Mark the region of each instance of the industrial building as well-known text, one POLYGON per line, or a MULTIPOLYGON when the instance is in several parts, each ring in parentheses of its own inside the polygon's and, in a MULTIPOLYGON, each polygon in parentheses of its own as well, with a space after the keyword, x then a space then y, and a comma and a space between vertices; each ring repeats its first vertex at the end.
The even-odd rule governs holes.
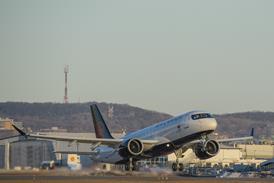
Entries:
POLYGON ((1 118, 0 116, 0 130, 14 130, 14 129, 11 124, 14 123, 20 128, 24 127, 23 126, 23 123, 21 122, 14 122, 13 119, 7 118, 1 118))

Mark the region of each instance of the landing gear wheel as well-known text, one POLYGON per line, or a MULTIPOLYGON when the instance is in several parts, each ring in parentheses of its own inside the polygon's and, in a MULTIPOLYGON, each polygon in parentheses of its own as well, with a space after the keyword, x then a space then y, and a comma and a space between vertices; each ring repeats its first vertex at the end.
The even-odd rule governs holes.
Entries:
POLYGON ((174 172, 178 170, 178 168, 177 163, 173 163, 172 165, 172 169, 174 172))
POLYGON ((128 162, 126 165, 125 163, 125 171, 129 171, 130 170, 128 162))
POLYGON ((179 163, 178 168, 179 166, 179 171, 183 171, 184 167, 182 163, 179 163))
POLYGON ((128 163, 125 164, 125 170, 127 171, 131 171, 129 172, 134 171, 138 169, 136 162, 131 159, 133 158, 130 158, 128 163))
POLYGON ((132 170, 134 171, 138 171, 139 169, 139 168, 136 161, 134 161, 132 165, 132 170))

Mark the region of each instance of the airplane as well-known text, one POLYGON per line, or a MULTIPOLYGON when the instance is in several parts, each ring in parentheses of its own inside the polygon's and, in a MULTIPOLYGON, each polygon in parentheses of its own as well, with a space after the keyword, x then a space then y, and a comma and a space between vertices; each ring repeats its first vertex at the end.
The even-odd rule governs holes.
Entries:
MULTIPOLYGON (((147 159, 170 154, 175 152, 176 158, 176 162, 172 164, 173 171, 182 170, 184 166, 178 160, 187 149, 191 148, 197 157, 202 160, 208 159, 217 155, 220 149, 220 143, 235 141, 243 141, 253 139, 254 133, 253 127, 250 136, 237 138, 216 140, 208 138, 208 135, 215 131, 217 126, 217 121, 209 112, 201 111, 194 111, 185 113, 160 122, 139 130, 127 134, 120 138, 115 138, 112 136, 100 111, 96 104, 92 104, 90 107, 95 130, 96 138, 78 137, 67 137, 55 135, 35 134, 27 134, 13 123, 12 125, 19 134, 27 138, 32 137, 40 139, 66 141, 83 143, 91 145, 92 147, 90 152, 81 152, 77 151, 72 153, 80 155, 90 155, 91 159, 98 162, 114 164, 125 164, 125 170, 130 171, 137 169, 136 162, 140 160, 147 159)), ((71 154, 71 151, 65 152, 60 151, 57 153, 64 153, 71 154)))

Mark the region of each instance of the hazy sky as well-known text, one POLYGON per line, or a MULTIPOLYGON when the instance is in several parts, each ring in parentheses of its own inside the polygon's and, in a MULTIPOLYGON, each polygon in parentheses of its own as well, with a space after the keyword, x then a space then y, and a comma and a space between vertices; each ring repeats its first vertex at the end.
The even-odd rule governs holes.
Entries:
POLYGON ((102 101, 128 104, 154 110, 175 114, 195 109, 207 110, 216 113, 256 110, 274 111, 274 1, 258 0, 213 0, 166 1, 154 0, 93 1, 45 0, 0 0, 0 101, 55 102, 63 102, 64 88, 64 79, 63 68, 65 64, 69 64, 69 98, 70 102, 102 101))

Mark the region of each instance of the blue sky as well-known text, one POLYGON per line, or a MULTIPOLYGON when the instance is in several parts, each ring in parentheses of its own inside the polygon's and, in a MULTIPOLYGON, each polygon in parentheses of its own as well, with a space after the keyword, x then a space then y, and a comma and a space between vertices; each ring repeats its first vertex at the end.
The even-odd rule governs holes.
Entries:
POLYGON ((256 110, 267 111, 274 111, 274 10, 274 1, 234 0, 226 1, 214 0, 204 1, 146 0, 88 1, 50 0, 44 1, 30 0, 18 1, 0 0, 0 80, 1 88, 0 101, 55 102, 62 102, 64 93, 64 79, 63 68, 67 63, 70 67, 69 76, 69 98, 71 102, 101 101, 119 103, 124 103, 149 109, 174 114, 195 109, 207 110, 216 113, 221 113, 256 110))

